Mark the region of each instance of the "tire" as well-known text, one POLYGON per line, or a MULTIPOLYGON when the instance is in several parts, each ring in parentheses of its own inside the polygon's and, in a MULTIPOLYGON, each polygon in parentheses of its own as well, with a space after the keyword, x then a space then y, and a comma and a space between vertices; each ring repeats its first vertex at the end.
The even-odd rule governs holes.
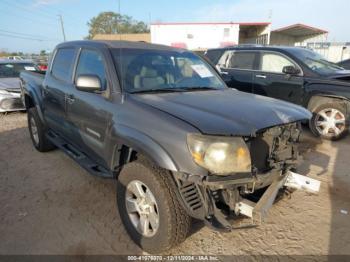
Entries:
MULTIPOLYGON (((186 212, 179 201, 176 194, 177 189, 174 181, 169 173, 161 169, 147 160, 143 159, 139 159, 125 165, 118 176, 117 191, 117 203, 120 216, 125 227, 132 240, 145 251, 149 253, 158 253, 168 250, 182 242, 186 239, 191 225, 191 219, 186 212), (155 205, 156 215, 158 215, 158 226, 153 227, 150 221, 148 229, 150 233, 147 237, 140 232, 134 224, 138 217, 141 222, 141 217, 137 211, 133 213, 129 211, 126 202, 130 199, 131 185, 137 182, 141 182, 147 188, 142 188, 144 193, 151 192, 156 202, 155 205)), ((134 202, 136 196, 132 195, 134 202)))
POLYGON ((45 152, 50 151, 56 148, 46 137, 46 130, 42 122, 41 121, 36 108, 34 107, 28 109, 27 117, 28 121, 28 127, 31 139, 34 146, 39 152, 45 152))
POLYGON ((327 103, 320 105, 313 110, 313 115, 309 123, 309 126, 312 132, 316 136, 320 136, 321 138, 335 141, 340 139, 347 135, 349 131, 349 123, 347 118, 347 114, 346 105, 339 102, 332 103, 327 103), (326 123, 330 123, 331 126, 327 126, 326 123), (338 120, 338 123, 333 122, 338 120), (320 125, 321 122, 324 125, 320 125))

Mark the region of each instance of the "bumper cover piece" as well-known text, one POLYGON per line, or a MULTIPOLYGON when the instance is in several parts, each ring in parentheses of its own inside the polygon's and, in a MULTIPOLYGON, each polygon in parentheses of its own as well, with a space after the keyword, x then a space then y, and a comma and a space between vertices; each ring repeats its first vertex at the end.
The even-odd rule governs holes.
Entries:
POLYGON ((276 180, 271 184, 265 192, 257 203, 244 199, 236 204, 235 211, 236 215, 243 215, 249 219, 242 219, 234 220, 232 227, 234 228, 238 228, 256 226, 260 225, 263 221, 274 202, 279 191, 283 187, 284 187, 302 190, 313 193, 318 193, 320 186, 320 181, 289 171, 287 175, 276 180))

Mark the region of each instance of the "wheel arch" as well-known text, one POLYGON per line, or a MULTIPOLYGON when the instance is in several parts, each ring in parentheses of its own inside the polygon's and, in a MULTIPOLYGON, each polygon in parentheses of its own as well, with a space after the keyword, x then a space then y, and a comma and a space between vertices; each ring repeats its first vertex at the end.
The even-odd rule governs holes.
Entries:
POLYGON ((27 111, 30 108, 35 107, 37 110, 39 117, 43 124, 44 123, 45 123, 41 106, 41 101, 37 95, 33 91, 31 92, 26 92, 24 95, 24 104, 27 111))
POLYGON ((308 101, 307 105, 307 109, 312 112, 319 106, 326 103, 333 102, 341 102, 345 104, 347 110, 347 114, 349 117, 350 106, 350 102, 348 98, 341 96, 326 94, 313 94, 308 101))
POLYGON ((178 171, 178 168, 175 162, 171 157, 169 153, 160 145, 154 140, 145 134, 132 128, 125 126, 119 126, 115 129, 119 132, 115 135, 118 137, 117 146, 114 147, 113 152, 113 156, 111 161, 114 168, 119 168, 128 163, 133 161, 137 159, 138 155, 141 155, 152 161, 160 167, 172 171, 178 171))

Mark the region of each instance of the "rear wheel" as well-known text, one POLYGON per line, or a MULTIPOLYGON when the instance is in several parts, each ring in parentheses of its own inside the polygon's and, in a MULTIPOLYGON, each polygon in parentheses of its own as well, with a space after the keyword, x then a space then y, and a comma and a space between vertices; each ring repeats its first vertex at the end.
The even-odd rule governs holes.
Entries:
POLYGON ((323 104, 317 107, 313 112, 313 116, 310 122, 310 128, 312 132, 316 135, 321 137, 325 139, 334 140, 338 140, 347 135, 349 129, 349 125, 347 119, 346 107, 340 103, 334 102, 336 103, 329 103, 323 104))
POLYGON ((126 164, 123 168, 118 177, 117 190, 117 200, 120 217, 128 233, 135 243, 144 250, 150 253, 157 253, 165 251, 171 248, 185 240, 190 228, 191 220, 181 205, 175 192, 176 186, 169 173, 163 170, 146 160, 142 159, 126 164))
POLYGON ((46 130, 44 126, 41 121, 37 111, 35 107, 29 109, 27 114, 28 120, 28 126, 31 139, 34 146, 38 151, 42 152, 46 152, 54 149, 55 147, 46 137, 46 130))

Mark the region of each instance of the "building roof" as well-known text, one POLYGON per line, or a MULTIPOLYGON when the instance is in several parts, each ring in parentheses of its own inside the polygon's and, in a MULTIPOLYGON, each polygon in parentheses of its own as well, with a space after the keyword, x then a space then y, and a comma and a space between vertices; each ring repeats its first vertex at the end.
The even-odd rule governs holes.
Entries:
POLYGON ((285 34, 293 36, 301 36, 316 35, 328 33, 328 31, 314 27, 309 26, 304 24, 298 23, 299 24, 295 24, 277 29, 273 30, 272 32, 282 33, 285 34))
POLYGON ((266 26, 272 24, 269 22, 158 22, 154 23, 151 23, 151 25, 232 25, 236 24, 241 25, 262 26, 266 26))

